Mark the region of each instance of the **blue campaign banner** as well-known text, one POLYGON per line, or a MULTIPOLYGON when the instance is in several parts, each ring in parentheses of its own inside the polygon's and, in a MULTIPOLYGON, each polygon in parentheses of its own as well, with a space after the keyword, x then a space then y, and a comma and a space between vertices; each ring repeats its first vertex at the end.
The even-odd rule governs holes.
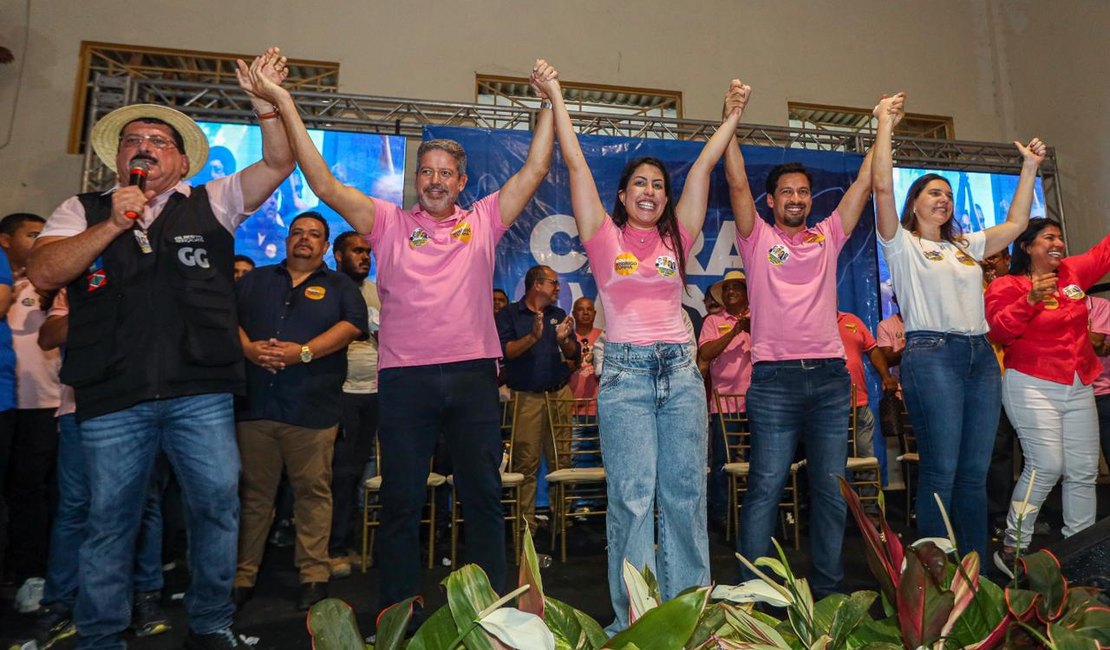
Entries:
MULTIPOLYGON (((559 303, 569 314, 573 301, 581 296, 596 297, 596 286, 572 216, 568 174, 557 145, 550 173, 520 217, 498 245, 494 286, 505 289, 513 301, 522 297, 525 271, 535 264, 547 264, 559 274, 563 284, 559 303)), ((763 219, 773 224, 763 188, 768 171, 777 164, 794 161, 804 163, 812 175, 814 196, 810 225, 830 214, 855 178, 863 157, 858 154, 749 146, 742 147, 755 201, 763 219)), ((446 138, 458 141, 466 149, 468 182, 458 202, 466 206, 496 190, 524 164, 531 139, 531 132, 431 126, 424 128, 424 140, 446 138)), ((698 142, 583 135, 578 137, 604 204, 611 209, 622 169, 629 160, 645 156, 657 157, 669 167, 676 201, 688 170, 704 144, 698 142)), ((687 265, 688 284, 684 302, 704 313, 703 294, 729 270, 743 268, 735 240, 735 228, 728 196, 723 160, 713 172, 707 215, 703 231, 695 243, 687 265)), ((838 261, 838 299, 840 308, 858 315, 874 333, 879 319, 879 291, 874 220, 870 203, 838 261)), ((598 327, 602 327, 603 305, 599 305, 598 327)))

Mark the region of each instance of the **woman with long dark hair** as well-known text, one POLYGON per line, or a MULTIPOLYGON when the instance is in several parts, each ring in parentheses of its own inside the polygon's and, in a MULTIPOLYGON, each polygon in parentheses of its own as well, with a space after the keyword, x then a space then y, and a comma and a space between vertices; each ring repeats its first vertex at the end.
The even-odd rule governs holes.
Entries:
POLYGON ((1068 537, 1094 524, 1096 517, 1096 481, 1098 472, 1099 440, 1096 405, 1092 384, 1102 370, 1088 337, 1089 309, 1085 291, 1110 271, 1110 234, 1086 254, 1064 258, 1065 244, 1059 223, 1051 219, 1033 219, 1015 242, 1009 274, 993 281, 986 294, 986 314, 993 340, 1005 346, 1002 401, 1021 442, 1025 465, 1010 502, 1023 503, 1028 492, 1028 509, 1011 506, 1002 551, 994 556, 998 569, 1010 574, 1017 549, 1029 546, 1039 508, 1062 476, 1063 534, 1068 537))
POLYGON ((978 261, 1005 248, 1025 229, 1030 213, 1037 171, 1045 156, 1046 146, 1035 138, 1027 146, 1014 142, 1023 159, 1019 181, 1005 222, 978 232, 964 233, 953 218, 953 195, 950 183, 938 174, 924 174, 910 186, 899 221, 893 195, 892 132, 904 113, 904 94, 884 98, 876 109, 878 124, 872 173, 879 239, 898 298, 906 332, 900 379, 921 458, 916 506, 918 532, 924 536, 948 536, 934 493, 951 516, 959 549, 985 557, 987 546, 986 479, 1001 406, 1001 372, 987 335, 983 303, 983 274, 978 261))
POLYGON ((608 496, 607 529, 610 598, 617 617, 609 631, 616 632, 628 626, 628 599, 622 580, 622 561, 626 559, 638 569, 645 565, 657 573, 662 598, 669 599, 688 587, 709 584, 710 574, 706 520, 707 415, 703 384, 682 319, 681 297, 685 284, 685 263, 691 247, 701 230, 706 213, 711 172, 735 132, 742 106, 731 112, 691 166, 680 199, 674 202, 670 176, 662 162, 653 158, 634 159, 623 169, 610 217, 605 210, 565 106, 556 70, 541 60, 534 74, 553 105, 556 133, 570 177, 573 213, 606 311, 606 341, 599 393, 598 414, 608 496), (654 512, 658 501, 658 562, 656 562, 654 512))

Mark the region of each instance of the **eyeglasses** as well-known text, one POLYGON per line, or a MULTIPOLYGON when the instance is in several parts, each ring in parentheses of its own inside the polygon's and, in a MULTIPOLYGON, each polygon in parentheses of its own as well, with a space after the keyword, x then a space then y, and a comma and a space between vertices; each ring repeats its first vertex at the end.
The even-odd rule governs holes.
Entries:
POLYGON ((144 140, 149 142, 152 147, 158 150, 162 150, 171 147, 177 147, 176 143, 172 140, 156 134, 149 135, 134 134, 120 137, 120 145, 127 148, 137 148, 141 146, 144 140))
POLYGON ((559 285, 559 281, 547 278, 541 278, 536 282, 545 283, 549 283, 556 286, 559 285))

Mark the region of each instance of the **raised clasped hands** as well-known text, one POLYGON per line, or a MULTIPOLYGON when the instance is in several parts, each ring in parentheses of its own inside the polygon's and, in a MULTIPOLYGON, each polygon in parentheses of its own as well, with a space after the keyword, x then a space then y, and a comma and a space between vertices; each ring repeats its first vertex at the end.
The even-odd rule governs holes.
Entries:
POLYGON ((744 83, 738 79, 733 79, 725 96, 723 115, 724 119, 731 117, 733 113, 742 114, 750 96, 751 90, 751 86, 744 83))
POLYGON ((892 95, 883 95, 879 102, 873 110, 873 115, 881 120, 885 120, 889 122, 892 127, 897 125, 901 121, 905 114, 904 104, 905 100, 905 92, 899 92, 892 95))
POLYGON ((253 97, 267 101, 276 106, 278 95, 287 92, 281 85, 288 74, 287 58, 282 56, 278 47, 270 47, 264 53, 253 60, 249 66, 242 60, 237 60, 236 74, 240 87, 253 97))
POLYGON ((572 335, 574 327, 574 322, 573 317, 568 315, 563 321, 556 325, 556 339, 558 342, 562 342, 572 335))
POLYGON ((558 71, 543 59, 537 59, 534 64, 529 80, 530 84, 541 99, 550 99, 557 95, 561 95, 561 90, 558 78, 558 71))

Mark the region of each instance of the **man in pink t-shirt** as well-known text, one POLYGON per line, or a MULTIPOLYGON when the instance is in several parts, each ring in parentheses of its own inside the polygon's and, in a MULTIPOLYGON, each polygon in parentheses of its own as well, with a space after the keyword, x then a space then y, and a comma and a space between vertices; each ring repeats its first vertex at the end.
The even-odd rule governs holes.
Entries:
POLYGON ((379 339, 380 459, 383 509, 377 558, 381 571, 379 605, 382 609, 420 593, 420 546, 418 527, 425 498, 429 461, 439 435, 445 436, 466 521, 465 561, 479 564, 496 590, 503 588, 506 566, 499 466, 502 457, 496 361, 501 355, 491 293, 496 244, 516 219, 548 173, 553 147, 553 124, 548 98, 536 89, 543 102, 526 162, 499 190, 462 209, 456 202, 467 183, 465 150, 453 140, 426 140, 419 148, 414 182, 418 203, 410 210, 366 195, 336 179, 311 140, 288 91, 267 79, 259 79, 259 94, 275 106, 293 142, 297 160, 313 191, 367 240, 377 259, 377 279, 381 303, 379 339))
MULTIPOLYGON (((769 555, 782 494, 799 441, 804 438, 810 491, 810 531, 810 544, 813 570, 808 578, 816 598, 838 590, 843 574, 841 555, 846 509, 836 478, 845 474, 851 381, 844 362, 845 352, 836 327, 836 260, 869 200, 871 152, 866 155, 857 177, 828 218, 810 220, 813 194, 808 170, 797 162, 772 167, 766 179, 766 203, 773 213, 773 226, 759 217, 738 143, 734 138, 724 156, 731 202, 737 229, 737 246, 744 264, 750 302, 753 370, 747 397, 748 414, 752 429, 751 472, 741 514, 739 551, 750 558, 769 555)), ((755 577, 742 569, 741 580, 755 577)))

